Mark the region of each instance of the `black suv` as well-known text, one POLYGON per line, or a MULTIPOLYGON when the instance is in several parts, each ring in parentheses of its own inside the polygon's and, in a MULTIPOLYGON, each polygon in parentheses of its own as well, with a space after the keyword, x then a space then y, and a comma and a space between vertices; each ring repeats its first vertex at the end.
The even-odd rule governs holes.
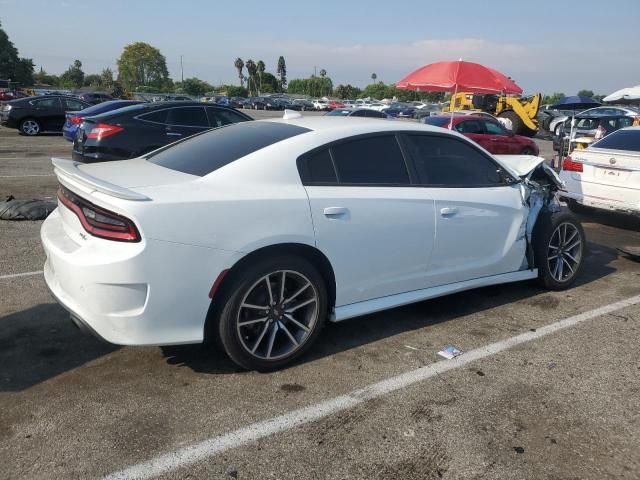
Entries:
POLYGON ((165 145, 209 129, 234 123, 254 120, 243 113, 231 108, 199 102, 174 101, 149 104, 137 104, 91 117, 86 117, 80 127, 73 144, 73 160, 86 163, 135 158, 165 145))
POLYGON ((0 107, 0 124, 9 128, 16 128, 24 135, 33 136, 45 131, 56 131, 61 133, 65 120, 65 112, 82 110, 92 105, 75 97, 70 97, 55 95, 28 97, 3 103, 0 107))

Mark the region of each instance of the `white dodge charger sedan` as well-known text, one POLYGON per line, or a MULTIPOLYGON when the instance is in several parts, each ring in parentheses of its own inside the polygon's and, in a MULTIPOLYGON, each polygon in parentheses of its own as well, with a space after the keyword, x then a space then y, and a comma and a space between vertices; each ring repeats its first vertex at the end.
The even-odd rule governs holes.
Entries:
POLYGON ((47 285, 78 326, 112 343, 126 345, 168 345, 216 340, 234 362, 247 369, 269 370, 283 366, 310 348, 325 322, 341 320, 476 287, 537 278, 548 289, 565 289, 574 282, 583 262, 585 247, 584 231, 571 214, 558 208, 556 193, 562 182, 537 156, 493 156, 458 133, 422 124, 357 118, 307 117, 288 113, 289 119, 244 122, 216 129, 183 140, 136 159, 95 164, 79 164, 68 160, 52 159, 59 182, 59 206, 43 224, 41 235, 47 258, 44 270, 47 285))

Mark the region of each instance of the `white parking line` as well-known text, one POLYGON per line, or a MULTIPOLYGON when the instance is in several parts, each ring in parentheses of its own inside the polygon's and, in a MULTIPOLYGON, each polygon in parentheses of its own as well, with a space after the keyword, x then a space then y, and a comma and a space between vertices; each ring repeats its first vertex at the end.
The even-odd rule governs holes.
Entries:
POLYGON ((0 275, 0 280, 7 279, 22 277, 29 276, 42 275, 44 271, 34 271, 30 272, 27 272, 14 274, 0 275))
POLYGON ((612 304, 594 309, 537 329, 468 352, 452 360, 439 361, 433 364, 401 374, 344 395, 247 426, 232 432, 207 439, 198 443, 156 457, 152 459, 106 476, 103 480, 148 479, 187 466, 215 455, 274 434, 280 433, 354 407, 367 401, 410 386, 451 370, 459 368, 477 360, 490 356, 524 343, 529 342, 603 315, 640 303, 640 294, 612 304))
POLYGON ((27 174, 23 175, 0 175, 0 178, 13 178, 32 177, 51 177, 56 175, 54 174, 27 174))

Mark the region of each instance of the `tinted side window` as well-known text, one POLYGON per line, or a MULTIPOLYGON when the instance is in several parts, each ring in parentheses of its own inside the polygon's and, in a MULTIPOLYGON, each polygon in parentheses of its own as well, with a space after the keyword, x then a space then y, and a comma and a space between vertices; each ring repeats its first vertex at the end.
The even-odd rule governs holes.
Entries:
POLYGON ((496 122, 490 121, 484 121, 484 123, 487 133, 493 135, 505 135, 505 132, 501 125, 497 124, 496 122))
POLYGON ((65 105, 66 110, 70 110, 77 111, 82 110, 87 106, 83 103, 76 100, 70 99, 64 99, 66 106, 65 105))
POLYGON ((374 118, 386 118, 386 114, 379 112, 375 110, 369 110, 367 113, 367 117, 374 118))
POLYGON ((141 119, 147 121, 159 123, 167 123, 167 115, 169 110, 163 109, 164 110, 159 110, 144 114, 139 117, 141 119))
POLYGON ((354 112, 349 116, 360 117, 366 117, 367 115, 367 111, 365 110, 361 110, 354 112))
POLYGON ((178 107, 169 109, 167 123, 178 126, 205 127, 209 126, 208 120, 205 111, 204 107, 178 107))
POLYGON ((481 121, 475 120, 467 120, 459 123, 454 127, 458 132, 462 133, 477 134, 481 134, 485 133, 483 126, 481 121))
POLYGON ((59 108, 59 99, 55 98, 50 98, 46 99, 38 100, 31 102, 36 108, 41 109, 46 109, 59 108))
POLYGON ((209 125, 213 127, 218 127, 244 121, 247 121, 247 119, 236 113, 231 111, 213 108, 208 108, 206 109, 209 120, 209 125))
POLYGON ((368 137, 339 144, 331 148, 340 183, 357 184, 409 184, 409 177, 403 156, 395 136, 385 135, 387 136, 368 137))
POLYGON ((303 156, 303 162, 301 166, 302 171, 301 172, 304 184, 316 184, 337 183, 337 177, 330 154, 328 149, 324 149, 307 155, 303 156))
POLYGON ((442 136, 407 135, 407 143, 416 167, 420 183, 428 185, 470 187, 498 185, 502 184, 497 165, 487 157, 470 145, 461 140, 442 136))

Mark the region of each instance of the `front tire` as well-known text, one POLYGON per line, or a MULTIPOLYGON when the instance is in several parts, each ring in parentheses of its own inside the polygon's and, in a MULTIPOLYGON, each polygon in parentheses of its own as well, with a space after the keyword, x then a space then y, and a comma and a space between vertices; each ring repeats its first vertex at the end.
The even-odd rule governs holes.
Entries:
POLYGON ((539 273, 538 282, 544 287, 551 290, 564 290, 570 287, 576 280, 582 268, 586 254, 586 238, 582 226, 572 213, 564 211, 555 213, 541 212, 533 231, 533 244, 535 263, 539 273))
POLYGON ((19 126, 19 129, 22 134, 29 136, 35 136, 39 134, 41 130, 41 127, 38 121, 32 118, 27 118, 22 121, 19 126))
POLYGON ((268 371, 280 368, 302 355, 316 340, 326 320, 328 305, 327 291, 322 277, 314 266, 302 258, 294 256, 279 256, 260 261, 236 273, 228 289, 228 294, 218 320, 218 332, 220 341, 227 354, 234 363, 248 370, 268 371))

